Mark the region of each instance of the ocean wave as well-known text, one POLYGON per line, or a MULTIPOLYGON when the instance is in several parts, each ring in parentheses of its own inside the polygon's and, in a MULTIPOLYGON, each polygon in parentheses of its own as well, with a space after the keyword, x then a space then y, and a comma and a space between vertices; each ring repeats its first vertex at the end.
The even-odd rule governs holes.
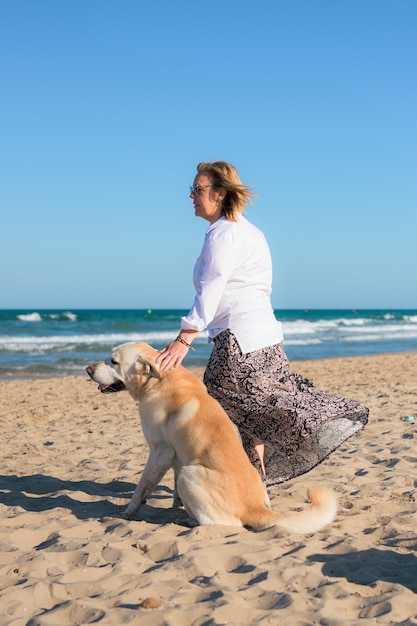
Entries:
POLYGON ((339 320, 335 320, 336 324, 339 326, 363 326, 367 324, 371 321, 369 318, 362 318, 352 319, 340 318, 339 320))
MULTIPOLYGON (((0 336, 0 351, 19 352, 34 352, 38 353, 42 352, 62 349, 69 350, 72 348, 76 349, 79 346, 99 346, 103 348, 107 347, 111 348, 122 343, 129 342, 135 342, 160 343, 172 341, 176 337, 176 332, 163 331, 161 332, 127 333, 125 334, 119 333, 88 335, 75 335, 35 336, 0 336)), ((207 344, 207 339, 203 337, 201 339, 207 344)))
POLYGON ((376 332, 376 329, 369 329, 368 334, 348 335, 339 337, 339 340, 343 342, 370 342, 374 343, 376 342, 397 341, 407 339, 417 339, 417 329, 406 330, 403 328, 393 331, 395 332, 389 332, 384 329, 383 331, 376 332))
POLYGON ((27 314, 23 314, 17 315, 17 319, 21 321, 28 322, 41 322, 42 318, 40 314, 36 312, 32 312, 34 313, 27 314))
POLYGON ((391 336, 391 337, 400 336, 417 336, 417 326, 412 324, 386 324, 382 325, 368 326, 360 328, 355 328, 353 327, 349 328, 349 333, 357 333, 359 337, 364 337, 368 334, 375 336, 380 335, 381 338, 391 336))
MULTIPOLYGON (((24 353, 73 352, 77 350, 96 349, 107 351, 118 345, 128 342, 146 342, 154 345, 165 344, 173 340, 177 334, 177 330, 154 330, 138 332, 130 332, 63 334, 21 335, 0 335, 0 352, 24 353)), ((335 320, 314 322, 298 320, 293 322, 287 322, 283 324, 285 343, 289 345, 313 345, 331 341, 360 341, 413 338, 417 338, 417 325, 412 319, 405 323, 384 323, 372 325, 368 319, 368 324, 339 325, 335 320)), ((207 337, 205 332, 195 339, 195 345, 207 344, 207 337)), ((417 322, 417 316, 413 316, 417 322)))
POLYGON ((337 319, 331 319, 327 320, 323 319, 312 321, 301 319, 293 321, 283 321, 282 323, 284 335, 301 334, 313 334, 326 332, 339 329, 345 327, 356 326, 360 327, 373 322, 371 320, 364 318, 351 319, 343 318, 339 318, 337 319))
POLYGON ((58 313, 49 314, 48 317, 51 319, 55 320, 59 320, 63 318, 75 322, 79 319, 78 318, 76 314, 69 311, 68 312, 58 313))
POLYGON ((287 347, 289 345, 294 346, 302 346, 313 345, 317 345, 322 343, 322 340, 317 338, 313 338, 309 339, 285 339, 284 343, 287 347))
POLYGON ((286 321, 282 322, 283 331, 285 336, 290 335, 294 335, 313 334, 326 331, 335 328, 337 328, 337 324, 333 323, 330 319, 327 323, 327 321, 318 321, 312 322, 305 320, 299 320, 293 321, 286 321))
POLYGON ((57 320, 66 319, 73 322, 77 322, 78 318, 76 314, 70 311, 54 313, 48 313, 40 314, 39 312, 35 312, 22 314, 19 314, 15 317, 19 320, 25 322, 40 322, 46 319, 57 320))
POLYGON ((350 319, 341 318, 330 320, 319 320, 315 321, 301 320, 282 322, 284 336, 313 335, 321 335, 326 334, 335 336, 343 333, 347 331, 357 333, 373 332, 377 333, 386 332, 401 332, 405 330, 417 331, 417 316, 405 316, 397 321, 393 318, 389 318, 389 320, 374 320, 370 318, 360 318, 349 320, 350 319))
MULTIPOLYGON (((112 348, 125 342, 144 341, 159 349, 174 339, 177 334, 180 315, 187 311, 150 311, 88 310, 27 309, 0 311, 0 377, 61 374, 70 373, 82 374, 88 363, 107 358, 112 348)), ((289 359, 319 358, 410 350, 417 350, 417 310, 387 310, 368 310, 306 311, 276 311, 276 317, 283 323, 284 343, 289 359)), ((186 366, 204 366, 208 361, 213 345, 207 341, 207 333, 201 332, 194 342, 195 352, 191 350, 187 357, 186 366)))

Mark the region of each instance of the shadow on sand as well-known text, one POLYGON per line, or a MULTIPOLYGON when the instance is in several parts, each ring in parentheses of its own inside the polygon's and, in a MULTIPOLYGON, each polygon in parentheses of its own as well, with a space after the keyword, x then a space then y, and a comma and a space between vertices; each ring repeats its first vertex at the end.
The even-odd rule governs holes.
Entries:
POLYGON ((331 555, 317 554, 309 556, 307 560, 324 563, 322 571, 325 576, 344 578, 348 581, 359 585, 374 586, 380 581, 402 585, 417 594, 417 557, 411 553, 399 553, 392 550, 371 549, 339 555, 335 554, 331 555))
MULTIPOLYGON (((0 504, 10 507, 20 507, 29 512, 37 512, 63 508, 69 510, 79 519, 96 518, 118 516, 125 507, 110 502, 112 498, 126 498, 126 504, 130 499, 137 483, 114 480, 107 483, 100 483, 86 480, 76 481, 64 480, 54 477, 41 474, 28 475, 30 476, 0 475, 0 504), (94 498, 90 501, 83 497, 72 496, 71 491, 75 494, 80 492, 94 498)), ((151 523, 166 523, 179 516, 179 511, 162 508, 144 505, 139 512, 136 519, 147 521, 151 523)), ((163 486, 158 486, 152 496, 152 501, 159 500, 165 501, 170 506, 173 496, 172 490, 163 486)))

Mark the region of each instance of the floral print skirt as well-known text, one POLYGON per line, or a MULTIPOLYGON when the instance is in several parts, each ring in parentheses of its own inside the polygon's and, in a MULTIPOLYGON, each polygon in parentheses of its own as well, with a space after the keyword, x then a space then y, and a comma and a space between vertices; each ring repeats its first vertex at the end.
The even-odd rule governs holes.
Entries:
POLYGON ((243 355, 235 337, 228 329, 214 337, 214 347, 204 375, 204 382, 211 396, 218 400, 239 430, 245 450, 251 462, 258 469, 267 486, 282 482, 308 471, 322 461, 348 438, 363 428, 368 418, 368 409, 358 401, 326 394, 309 380, 291 371, 282 343, 243 355), (260 460, 253 443, 254 436, 265 444, 264 458, 265 476, 262 470, 260 460))

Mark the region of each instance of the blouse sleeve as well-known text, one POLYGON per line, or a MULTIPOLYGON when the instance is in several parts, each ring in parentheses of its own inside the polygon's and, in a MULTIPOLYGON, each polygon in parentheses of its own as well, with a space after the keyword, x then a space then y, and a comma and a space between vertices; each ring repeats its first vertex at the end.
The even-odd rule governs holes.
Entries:
POLYGON ((226 232, 215 233, 217 232, 208 233, 204 242, 201 254, 196 264, 194 281, 196 289, 196 293, 193 305, 187 316, 183 317, 181 321, 181 328, 185 330, 204 330, 214 318, 216 314, 234 263, 235 251, 234 233, 230 230, 226 232))

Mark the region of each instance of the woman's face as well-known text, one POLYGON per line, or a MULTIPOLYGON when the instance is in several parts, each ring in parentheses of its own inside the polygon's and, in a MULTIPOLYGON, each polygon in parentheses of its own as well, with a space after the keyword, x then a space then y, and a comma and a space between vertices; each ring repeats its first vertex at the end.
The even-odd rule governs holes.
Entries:
POLYGON ((198 173, 194 179, 194 183, 190 195, 193 201, 195 215, 209 221, 211 224, 218 220, 221 216, 222 202, 225 196, 225 191, 221 189, 213 189, 211 177, 205 173, 198 173))

